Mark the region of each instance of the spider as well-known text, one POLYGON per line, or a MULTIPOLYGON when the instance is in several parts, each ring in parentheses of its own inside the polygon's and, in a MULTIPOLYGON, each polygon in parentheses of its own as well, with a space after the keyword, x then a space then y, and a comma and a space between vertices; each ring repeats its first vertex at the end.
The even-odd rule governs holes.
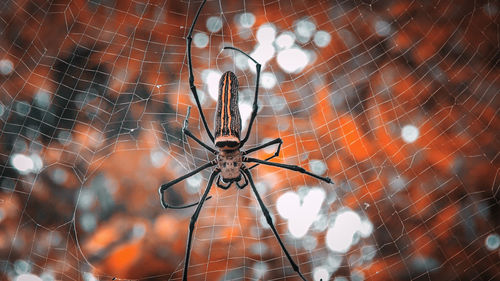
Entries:
POLYGON ((249 55, 238 48, 227 46, 222 49, 230 49, 242 53, 256 64, 256 85, 252 110, 248 128, 245 137, 241 140, 241 117, 238 106, 238 81, 236 75, 229 70, 220 77, 214 136, 209 129, 202 109, 194 82, 191 52, 192 34, 195 25, 206 0, 204 0, 199 7, 186 39, 187 46, 189 73, 189 85, 197 105, 206 133, 216 148, 213 148, 196 137, 188 128, 188 120, 190 112, 189 106, 182 130, 184 134, 192 139, 216 156, 213 160, 178 178, 160 186, 159 190, 161 203, 164 208, 181 209, 197 206, 195 211, 190 220, 183 274, 183 281, 187 280, 188 269, 193 233, 199 214, 205 201, 212 197, 208 195, 216 176, 216 185, 226 191, 234 183, 241 190, 249 184, 272 231, 295 272, 305 281, 306 280, 287 250, 274 225, 268 210, 261 198, 255 186, 250 170, 260 164, 278 167, 299 172, 311 176, 328 183, 333 183, 329 177, 323 177, 312 173, 299 166, 272 162, 268 161, 279 155, 280 149, 283 142, 280 137, 245 151, 240 150, 248 140, 258 109, 257 100, 261 65, 249 55), (165 202, 164 193, 167 189, 205 169, 216 166, 210 175, 207 186, 200 201, 185 206, 172 206, 165 202), (273 155, 264 160, 248 157, 249 154, 275 144, 279 144, 273 155), (254 163, 252 167, 247 167, 244 163, 254 163))

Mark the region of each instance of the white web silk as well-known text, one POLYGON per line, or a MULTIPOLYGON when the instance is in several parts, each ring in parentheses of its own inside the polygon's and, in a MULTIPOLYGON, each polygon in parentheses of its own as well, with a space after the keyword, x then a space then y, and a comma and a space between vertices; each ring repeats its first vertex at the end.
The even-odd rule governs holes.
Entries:
MULTIPOLYGON (((248 148, 280 136, 284 141, 280 156, 273 161, 302 166, 314 173, 332 178, 336 185, 328 186, 299 173, 260 166, 252 170, 255 183, 289 252, 308 280, 358 280, 382 278, 430 279, 456 261, 439 243, 429 255, 428 239, 447 235, 461 249, 457 252, 473 257, 472 248, 487 256, 486 262, 495 263, 500 245, 498 223, 491 218, 500 193, 498 170, 498 75, 498 51, 491 51, 489 37, 477 44, 467 40, 469 33, 488 34, 494 24, 476 25, 475 17, 485 17, 485 22, 498 19, 499 5, 491 1, 481 7, 476 1, 463 19, 448 18, 454 4, 444 1, 440 17, 428 7, 393 7, 389 1, 316 3, 233 1, 208 1, 193 32, 192 52, 195 81, 209 127, 213 128, 219 77, 226 71, 235 71, 240 84, 239 103, 244 134, 248 128, 255 81, 255 65, 240 53, 221 49, 231 45, 248 53, 262 65, 258 113, 248 144, 248 148), (433 44, 434 32, 443 32, 443 40, 433 44), (459 226, 465 236, 445 231, 459 226), (374 264, 385 269, 374 274, 374 264), (469 169, 480 176, 469 177, 469 169), (419 20, 427 25, 414 27, 419 20)), ((9 280, 105 280, 126 278, 181 280, 184 252, 176 252, 175 243, 183 243, 192 210, 162 210, 156 189, 162 181, 174 179, 213 159, 212 155, 196 143, 179 135, 188 107, 195 104, 189 86, 185 39, 199 3, 190 1, 130 1, 128 9, 111 0, 53 4, 31 0, 0 3, 0 157, 0 223, 6 227, 0 239, 1 269, 9 280), (146 250, 130 261, 131 268, 144 270, 144 275, 119 276, 106 260, 135 242, 146 250), (137 267, 141 259, 158 261, 163 267, 149 271, 137 267)), ((214 187, 201 213, 193 239, 193 255, 189 267, 192 280, 209 280, 215 276, 227 280, 277 280, 296 277, 273 235, 249 188, 222 190, 214 187)), ((176 185, 170 199, 182 203, 200 199, 210 175, 208 169, 176 185)), ((210 143, 195 107, 189 120, 190 130, 206 143, 210 143)), ((463 267, 467 277, 490 273, 469 260, 463 267)), ((263 158, 273 154, 275 146, 255 154, 263 158)), ((456 268, 455 277, 464 273, 456 268)))

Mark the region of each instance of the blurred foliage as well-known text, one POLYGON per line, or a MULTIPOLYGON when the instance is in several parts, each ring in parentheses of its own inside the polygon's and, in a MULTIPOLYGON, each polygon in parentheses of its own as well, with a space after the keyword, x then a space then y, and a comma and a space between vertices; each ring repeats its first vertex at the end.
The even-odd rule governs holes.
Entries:
MULTIPOLYGON (((283 154, 275 161, 306 165, 311 158, 326 162, 326 172, 337 184, 321 187, 338 198, 322 206, 327 216, 346 206, 366 216, 375 227, 366 244, 376 246, 376 256, 364 261, 360 247, 353 247, 332 276, 351 276, 354 271, 368 280, 492 280, 500 278, 500 250, 489 250, 484 243, 488 235, 500 232, 500 158, 500 133, 499 3, 494 1, 282 1, 208 1, 195 30, 207 32, 205 23, 209 16, 224 16, 223 30, 210 34, 209 48, 192 48, 197 86, 203 90, 203 69, 234 70, 232 55, 219 53, 224 41, 250 52, 259 26, 270 21, 279 31, 293 31, 296 21, 306 17, 332 36, 330 44, 322 49, 309 42, 299 45, 314 54, 315 59, 300 74, 283 73, 273 59, 265 70, 274 73, 280 85, 261 91, 259 113, 250 144, 261 143, 264 138, 284 138, 283 154), (245 39, 234 20, 243 11, 254 13, 256 22, 245 39), (417 141, 408 144, 401 138, 401 130, 407 123, 419 128, 417 141), (275 110, 273 96, 285 101, 284 109, 275 110)), ((0 3, 0 230, 1 279, 11 279, 24 271, 58 280, 125 279, 130 278, 150 280, 180 279, 189 219, 192 211, 161 210, 157 189, 160 184, 174 178, 210 159, 202 148, 182 138, 180 130, 188 106, 192 104, 188 81, 184 38, 200 2, 180 1, 82 1, 7 0, 0 3), (13 167, 13 158, 20 153, 35 158, 31 172, 22 172, 13 167)), ((214 190, 214 197, 200 218, 190 269, 191 280, 221 280, 225 277, 253 279, 252 267, 256 259, 269 264, 265 279, 296 278, 270 231, 259 224, 260 215, 248 190, 214 190), (262 242, 269 248, 264 253, 251 250, 252 245, 262 242)), ((268 190, 264 198, 275 214, 275 200, 286 191, 319 184, 313 179, 268 167, 259 167, 256 178, 268 190)), ((319 245, 311 253, 300 248, 300 241, 284 241, 310 280, 314 266, 321 264, 330 252, 324 243, 325 231, 314 233, 319 245)), ((171 202, 181 204, 195 197, 180 186, 168 196, 171 202)), ((190 127, 206 141, 197 110, 192 111, 190 127)), ((253 89, 253 73, 238 70, 243 87, 253 89)), ((214 101, 208 99, 204 104, 209 124, 213 124, 214 101)), ((276 215, 275 219, 282 235, 286 236, 286 224, 276 215)), ((204 173, 197 183, 202 189, 209 174, 204 173)))

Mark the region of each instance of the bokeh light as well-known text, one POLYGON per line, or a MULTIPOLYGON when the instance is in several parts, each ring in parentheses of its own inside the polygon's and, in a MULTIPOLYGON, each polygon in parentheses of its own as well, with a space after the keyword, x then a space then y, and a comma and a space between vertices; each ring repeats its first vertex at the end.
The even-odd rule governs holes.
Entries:
POLYGON ((492 251, 497 250, 500 246, 500 235, 495 233, 496 234, 491 234, 487 236, 485 243, 488 250, 492 251))
POLYGON ((247 28, 249 28, 253 26, 256 20, 255 15, 251 13, 244 13, 240 15, 239 16, 239 23, 242 27, 247 28))
POLYGON ((285 49, 289 48, 293 46, 295 41, 295 35, 291 32, 287 31, 282 33, 277 37, 275 42, 279 49, 285 49))
POLYGON ((327 167, 326 165, 323 161, 315 159, 311 159, 309 163, 309 169, 314 173, 318 175, 322 175, 327 171, 327 167))
POLYGON ((209 95, 212 99, 213 100, 217 100, 218 96, 218 94, 219 82, 222 75, 222 73, 218 71, 212 70, 204 70, 202 74, 203 80, 204 82, 207 86, 209 95))
POLYGON ((261 86, 266 89, 271 89, 278 83, 274 74, 269 72, 265 72, 261 73, 261 86))
POLYGON ((257 32, 257 39, 260 44, 264 45, 273 43, 275 39, 276 34, 276 30, 273 25, 267 24, 265 24, 260 26, 257 32))
POLYGON ((14 167, 15 168, 20 172, 25 174, 33 170, 34 168, 34 164, 33 160, 29 157, 25 155, 21 154, 16 154, 11 158, 11 162, 14 167))
POLYGON ((41 278, 33 274, 19 274, 15 279, 15 281, 46 281, 41 278))
POLYGON ((313 275, 314 281, 327 280, 329 280, 330 276, 330 275, 327 269, 323 267, 316 267, 313 272, 313 275))
POLYGON ((404 141, 408 143, 410 143, 414 142, 418 139, 419 133, 419 132, 418 128, 413 125, 406 125, 402 128, 401 133, 401 135, 404 141))
POLYGON ((207 19, 206 26, 208 30, 209 31, 215 33, 221 30, 222 28, 222 20, 220 17, 212 16, 207 19))
POLYGON ((278 212, 283 218, 288 219, 288 229, 293 236, 297 238, 301 238, 306 234, 313 223, 316 219, 325 198, 325 192, 319 188, 311 188, 302 199, 294 192, 288 192, 282 195, 278 198, 276 203, 278 212))
POLYGON ((375 32, 380 36, 385 37, 391 34, 392 31, 391 28, 390 24, 383 20, 377 20, 375 23, 375 32))
POLYGON ((12 73, 14 69, 14 65, 12 61, 8 59, 1 59, 0 62, 0 74, 4 75, 8 75, 12 73))
POLYGON ((306 43, 310 40, 314 33, 316 29, 316 26, 311 20, 307 19, 302 19, 298 21, 297 20, 295 27, 295 33, 297 36, 297 40, 302 43, 306 43))
POLYGON ((329 45, 331 40, 331 36, 328 32, 321 30, 317 32, 316 32, 313 40, 315 44, 319 47, 325 47, 329 45))
POLYGON ((16 113, 22 116, 27 116, 31 109, 31 106, 26 102, 22 101, 15 103, 15 109, 16 113))
POLYGON ((196 33, 193 37, 193 41, 194 45, 198 48, 204 48, 208 45, 209 41, 209 39, 207 35, 205 33, 199 32, 200 33, 196 33))
POLYGON ((342 210, 337 214, 333 224, 328 230, 326 236, 326 244, 330 250, 339 253, 346 253, 351 247, 354 243, 355 235, 362 230, 362 224, 360 216, 355 212, 351 210, 342 210))
MULTIPOLYGON (((191 71, 208 129, 214 130, 221 73, 235 72, 239 83, 240 140, 248 133, 256 85, 256 64, 245 55, 222 47, 234 45, 262 64, 257 100, 258 113, 242 151, 279 138, 283 141, 247 155, 277 163, 299 166, 314 174, 334 180, 330 185, 294 167, 290 170, 245 162, 281 239, 306 280, 496 280, 500 271, 499 202, 499 129, 498 28, 499 4, 493 1, 311 1, 207 1, 194 27, 190 61, 186 52, 186 39, 201 1, 56 1, 3 1, 0 10, 0 238, 0 280, 181 280, 189 225, 195 206, 179 210, 161 207, 157 188, 219 157, 183 131, 184 119, 192 136, 214 148, 189 84, 191 71)), ((187 280, 299 280, 249 186, 222 189, 213 184, 196 223, 187 280)), ((163 195, 170 206, 183 206, 200 200, 214 166, 174 184, 163 195)))
POLYGON ((239 110, 241 115, 242 129, 242 130, 246 130, 248 125, 249 119, 251 115, 252 111, 252 104, 251 104, 247 102, 239 102, 239 110))
POLYGON ((309 60, 305 52, 299 48, 289 48, 279 52, 277 57, 277 61, 279 65, 285 72, 290 73, 297 73, 301 71, 308 64, 309 60))
MULTIPOLYGON (((253 51, 250 55, 262 65, 262 69, 264 69, 266 65, 267 62, 271 60, 274 56, 275 52, 275 47, 271 44, 258 44, 254 51, 253 51)), ((252 72, 256 73, 255 64, 254 62, 249 59, 247 60, 249 68, 252 72)))

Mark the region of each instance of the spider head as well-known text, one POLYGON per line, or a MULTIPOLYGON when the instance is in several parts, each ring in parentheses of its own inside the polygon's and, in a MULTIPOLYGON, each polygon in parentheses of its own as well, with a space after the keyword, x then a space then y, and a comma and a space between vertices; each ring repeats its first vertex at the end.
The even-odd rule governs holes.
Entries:
POLYGON ((225 183, 231 183, 229 182, 239 181, 241 178, 240 168, 242 164, 242 159, 241 152, 238 150, 226 151, 222 150, 218 155, 218 167, 220 171, 222 179, 225 183))

